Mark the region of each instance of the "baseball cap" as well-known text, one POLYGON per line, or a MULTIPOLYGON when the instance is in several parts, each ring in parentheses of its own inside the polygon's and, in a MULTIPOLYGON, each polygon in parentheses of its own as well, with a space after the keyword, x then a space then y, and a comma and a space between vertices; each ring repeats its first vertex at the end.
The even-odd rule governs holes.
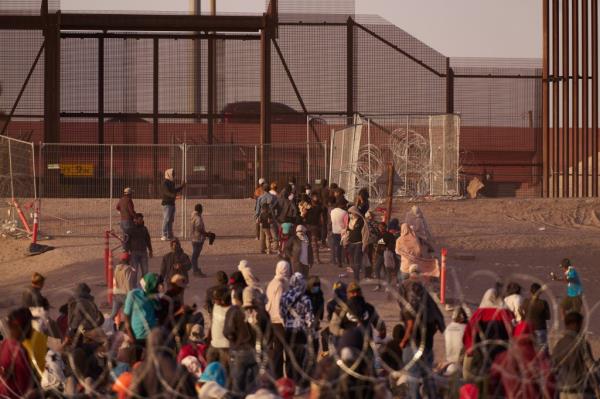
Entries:
POLYGON ((130 258, 130 254, 126 252, 123 252, 120 256, 120 260, 125 261, 129 260, 130 258))
POLYGON ((176 274, 171 277, 170 282, 173 285, 177 286, 181 288, 185 288, 187 285, 186 279, 183 275, 179 274, 176 274))
POLYGON ((123 192, 125 193, 123 194, 131 194, 135 191, 130 187, 126 187, 123 192))
POLYGON ((307 230, 305 226, 303 225, 298 225, 296 228, 296 232, 306 232, 307 230))
POLYGON ((347 293, 356 292, 361 292, 361 288, 359 284, 356 282, 354 281, 349 283, 347 289, 347 293))

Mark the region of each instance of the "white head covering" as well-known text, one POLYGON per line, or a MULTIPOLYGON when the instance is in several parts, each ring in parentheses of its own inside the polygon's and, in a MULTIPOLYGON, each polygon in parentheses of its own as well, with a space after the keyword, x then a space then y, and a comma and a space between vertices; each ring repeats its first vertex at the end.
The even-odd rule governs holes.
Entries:
POLYGON ((165 170, 164 178, 167 180, 173 181, 174 177, 173 179, 174 169, 172 168, 168 168, 170 169, 165 170))
POLYGON ((265 179, 261 177, 258 181, 259 184, 261 185, 265 183, 266 181, 265 179))
POLYGON ((259 282, 259 279, 254 275, 252 270, 249 265, 247 260, 241 260, 238 266, 238 269, 242 274, 247 285, 251 287, 257 287, 259 282))
POLYGON ((489 288, 484 294, 481 302, 479 306, 481 308, 502 308, 504 304, 502 299, 495 288, 489 288))
POLYGON ((282 294, 288 289, 289 279, 291 275, 291 268, 289 263, 284 260, 280 260, 277 264, 274 278, 269 283, 266 289, 267 302, 266 309, 270 316, 272 323, 283 323, 280 313, 280 305, 282 294))

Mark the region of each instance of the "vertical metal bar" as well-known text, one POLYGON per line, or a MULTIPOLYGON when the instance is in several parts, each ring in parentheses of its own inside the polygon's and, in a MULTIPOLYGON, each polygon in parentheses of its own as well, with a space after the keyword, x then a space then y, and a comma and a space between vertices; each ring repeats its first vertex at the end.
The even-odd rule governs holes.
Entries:
POLYGON ((215 57, 216 59, 215 39, 209 36, 208 41, 208 52, 207 75, 208 86, 207 87, 207 112, 208 116, 207 123, 208 123, 207 130, 207 140, 208 144, 213 144, 214 136, 214 116, 216 80, 215 57))
POLYGON ((38 200, 36 199, 38 198, 37 191, 36 168, 35 149, 35 147, 33 143, 31 143, 32 159, 33 177, 34 195, 34 199, 38 200))
MULTIPOLYGON (((104 39, 101 35, 98 39, 98 144, 104 144, 104 77, 104 39)), ((103 170, 102 164, 101 162, 100 170, 103 170)))
POLYGON ((14 188, 12 160, 12 156, 11 141, 10 139, 6 139, 8 143, 8 147, 9 165, 9 169, 10 179, 9 177, 10 182, 11 196, 11 200, 14 202, 15 197, 14 188))
POLYGON ((259 179, 258 170, 258 150, 257 145, 254 145, 254 185, 256 185, 257 184, 259 179))
POLYGON ((269 172, 267 168, 268 154, 268 148, 265 146, 271 142, 271 61, 270 18, 265 15, 267 22, 267 26, 262 29, 260 41, 261 45, 261 83, 260 126, 261 130, 260 141, 261 146, 260 151, 260 172, 261 176, 265 176, 269 172))
POLYGON ((562 78, 562 128, 560 131, 560 137, 558 145, 560 146, 560 156, 559 161, 562 167, 562 197, 569 197, 569 175, 568 150, 567 138, 569 137, 569 113, 570 109, 569 98, 570 100, 569 91, 569 21, 569 0, 562 0, 562 78))
POLYGON ((61 42, 60 35, 60 12, 54 14, 49 14, 44 18, 45 22, 44 33, 45 40, 44 69, 44 141, 49 142, 58 142, 60 138, 60 49, 61 42))
POLYGON ((559 179, 558 148, 557 143, 559 124, 559 38, 559 5, 558 0, 552 0, 552 72, 554 79, 552 87, 552 115, 553 119, 552 134, 552 154, 551 158, 552 178, 552 197, 559 197, 559 179))
POLYGON ((585 197, 589 196, 589 136, 588 121, 589 117, 588 108, 588 99, 589 95, 588 88, 589 84, 588 73, 588 0, 582 0, 581 11, 581 45, 582 79, 581 96, 582 124, 582 196, 585 197))
POLYGON ((579 40, 578 17, 579 16, 578 5, 579 0, 572 0, 572 7, 572 68, 573 84, 572 95, 573 99, 572 110, 573 145, 573 195, 577 197, 580 195, 580 186, 579 182, 580 172, 580 168, 579 163, 581 159, 580 155, 581 139, 581 133, 579 127, 579 52, 579 40))
POLYGON ((347 75, 346 84, 347 99, 346 112, 348 118, 352 117, 354 113, 354 66, 354 22, 351 17, 348 17, 347 22, 347 35, 346 39, 347 43, 346 64, 346 71, 347 75))
POLYGON ((592 196, 596 197, 599 195, 598 188, 598 4, 596 0, 591 1, 591 47, 591 82, 592 86, 591 91, 591 124, 592 130, 591 134, 592 140, 592 196))
MULTIPOLYGON (((181 215, 181 232, 180 236, 184 239, 186 238, 186 231, 187 199, 187 190, 188 189, 184 188, 181 193, 182 201, 182 208, 181 215)), ((181 175, 184 182, 187 182, 187 172, 186 149, 186 143, 184 142, 179 148, 181 152, 181 175)))
POLYGON ((371 118, 367 119, 367 129, 368 147, 369 151, 368 152, 368 161, 369 181, 369 196, 373 195, 372 194, 372 188, 371 190, 372 185, 371 176, 372 178, 371 159, 371 136, 370 123, 370 119, 371 118))
POLYGON ((153 144, 157 145, 159 141, 159 136, 158 118, 159 110, 159 39, 154 37, 153 42, 153 107, 153 144))
POLYGON ((308 114, 306 117, 307 124, 306 122, 306 143, 307 163, 307 176, 308 184, 311 184, 310 165, 310 143, 309 145, 310 140, 309 131, 310 131, 309 127, 310 121, 310 117, 308 114))
MULTIPOLYGON (((111 143, 110 148, 110 174, 109 191, 110 189, 109 198, 109 226, 108 230, 112 230, 112 217, 113 211, 112 213, 113 205, 113 183, 114 173, 113 166, 114 168, 113 155, 113 146, 111 143)), ((105 147, 104 145, 100 145, 99 147, 101 151, 103 151, 105 147)))
POLYGON ((330 135, 330 147, 329 166, 329 176, 328 180, 330 185, 333 181, 332 173, 333 161, 333 157, 334 137, 334 130, 332 127, 330 135))
POLYGON ((549 55, 550 51, 549 42, 549 0, 542 0, 543 14, 543 59, 542 82, 542 138, 543 142, 542 149, 542 197, 550 197, 550 156, 549 149, 550 141, 549 118, 549 89, 550 85, 549 78, 549 55))
POLYGON ((446 59, 446 114, 454 114, 454 73, 450 65, 450 59, 448 56, 446 59))
POLYGON ((405 187, 405 195, 409 194, 408 193, 408 167, 409 145, 410 136, 409 129, 409 118, 410 117, 406 116, 406 143, 405 150, 406 148, 405 159, 404 183, 405 187))

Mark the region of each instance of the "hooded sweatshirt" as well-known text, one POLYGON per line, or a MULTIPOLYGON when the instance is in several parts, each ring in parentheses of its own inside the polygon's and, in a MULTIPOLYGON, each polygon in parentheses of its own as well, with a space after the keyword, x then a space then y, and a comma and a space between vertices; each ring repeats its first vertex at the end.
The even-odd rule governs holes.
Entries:
POLYGON ((176 197, 179 192, 183 189, 183 186, 176 186, 174 182, 173 172, 172 168, 165 170, 164 178, 165 179, 161 187, 162 195, 162 205, 169 205, 174 206, 176 197))
POLYGON ((269 314, 273 324, 283 324, 283 320, 281 316, 280 308, 281 298, 284 292, 288 289, 289 279, 291 272, 291 266, 286 260, 280 260, 276 266, 275 276, 268 284, 266 291, 267 300, 266 309, 269 314))
POLYGON ((74 290, 73 296, 68 302, 68 324, 70 334, 75 334, 78 329, 85 331, 89 331, 97 327, 102 326, 104 319, 102 314, 94 302, 94 298, 91 294, 91 289, 86 283, 79 283, 74 290))
POLYGON ((314 317, 312 311, 312 307, 310 299, 306 293, 306 282, 301 273, 295 273, 290 280, 290 287, 282 296, 280 306, 280 315, 284 322, 284 327, 288 330, 293 330, 306 332, 308 328, 312 327, 314 323, 314 317))

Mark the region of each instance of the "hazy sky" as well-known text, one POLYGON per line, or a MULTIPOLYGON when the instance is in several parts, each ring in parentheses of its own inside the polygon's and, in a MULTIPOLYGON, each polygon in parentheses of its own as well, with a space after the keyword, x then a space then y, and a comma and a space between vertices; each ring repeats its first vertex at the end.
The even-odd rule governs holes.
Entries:
MULTIPOLYGON (((508 57, 541 58, 541 2, 537 0, 355 0, 357 14, 378 14, 447 56, 456 57, 508 57)), ((134 10, 185 11, 189 9, 190 0, 61 0, 61 9, 66 10, 134 10)), ((217 0, 218 12, 260 13, 264 11, 265 0, 217 0)), ((203 10, 209 10, 209 0, 202 0, 203 10)))

